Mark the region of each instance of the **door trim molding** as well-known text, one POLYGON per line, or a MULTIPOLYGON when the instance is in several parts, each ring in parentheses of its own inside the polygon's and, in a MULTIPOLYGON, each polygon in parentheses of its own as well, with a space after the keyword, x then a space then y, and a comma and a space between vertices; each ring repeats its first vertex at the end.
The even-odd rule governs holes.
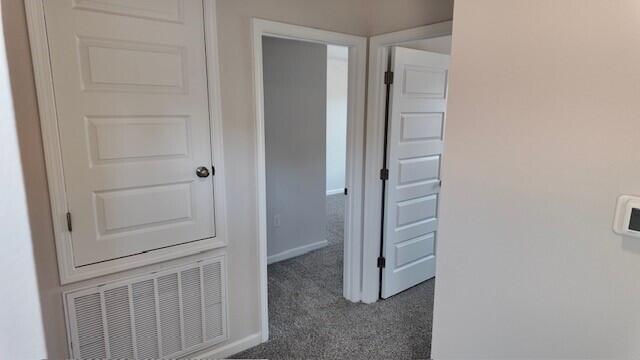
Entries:
POLYGON ((350 190, 345 202, 345 227, 343 285, 343 294, 346 299, 357 303, 361 298, 361 278, 363 187, 365 116, 365 92, 367 39, 362 37, 253 18, 252 24, 253 75, 255 95, 256 157, 258 240, 259 255, 258 267, 260 286, 260 304, 262 341, 268 341, 267 265, 266 184, 265 158, 264 99, 262 57, 262 35, 350 47, 349 48, 349 74, 347 136, 347 160, 346 185, 350 190))
MULTIPOLYGON (((51 208, 60 280, 62 285, 193 254, 225 246, 227 245, 226 230, 224 176, 215 176, 214 180, 216 237, 195 242, 152 251, 147 253, 80 267, 74 265, 71 235, 67 228, 66 216, 68 209, 60 142, 58 130, 58 123, 47 34, 43 4, 43 0, 25 0, 25 6, 36 88, 51 208)), ((222 122, 220 110, 220 96, 216 23, 216 0, 203 0, 205 44, 207 55, 207 66, 210 115, 210 130, 212 134, 212 160, 220 174, 224 168, 222 146, 222 122)))
POLYGON ((379 269, 376 263, 380 253, 381 196, 382 188, 379 178, 379 172, 383 165, 385 93, 384 76, 388 63, 388 47, 395 45, 399 45, 406 42, 443 36, 452 35, 452 20, 401 31, 376 36, 369 38, 369 63, 367 108, 366 159, 365 170, 364 199, 362 264, 362 301, 366 303, 372 303, 377 302, 380 288, 379 269))

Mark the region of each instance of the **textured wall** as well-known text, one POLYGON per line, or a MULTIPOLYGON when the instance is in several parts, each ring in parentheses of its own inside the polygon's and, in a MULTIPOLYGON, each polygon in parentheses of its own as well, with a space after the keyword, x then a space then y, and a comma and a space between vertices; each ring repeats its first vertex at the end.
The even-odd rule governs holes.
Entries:
POLYGON ((640 240, 623 239, 612 232, 613 210, 619 194, 640 194, 640 153, 638 147, 640 120, 640 3, 634 0, 605 1, 593 0, 535 0, 519 1, 497 0, 456 0, 449 100, 443 168, 433 346, 434 359, 489 358, 577 358, 640 359, 640 240))

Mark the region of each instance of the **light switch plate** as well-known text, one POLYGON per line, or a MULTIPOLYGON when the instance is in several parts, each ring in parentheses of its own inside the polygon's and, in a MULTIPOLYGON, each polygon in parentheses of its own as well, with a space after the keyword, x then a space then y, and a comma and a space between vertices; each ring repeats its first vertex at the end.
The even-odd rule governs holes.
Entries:
POLYGON ((613 228, 614 232, 622 236, 635 237, 640 238, 640 231, 630 229, 630 222, 633 209, 640 209, 640 196, 628 195, 623 195, 618 198, 615 212, 613 228))

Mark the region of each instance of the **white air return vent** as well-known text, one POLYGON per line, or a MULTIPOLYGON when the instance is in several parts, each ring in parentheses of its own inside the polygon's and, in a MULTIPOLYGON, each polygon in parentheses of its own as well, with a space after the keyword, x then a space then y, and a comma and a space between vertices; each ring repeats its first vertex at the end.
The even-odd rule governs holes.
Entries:
POLYGON ((226 285, 224 256, 204 260, 182 267, 65 293, 65 302, 71 351, 74 358, 82 359, 127 358, 143 359, 172 358, 193 352, 227 339, 226 322, 226 285))

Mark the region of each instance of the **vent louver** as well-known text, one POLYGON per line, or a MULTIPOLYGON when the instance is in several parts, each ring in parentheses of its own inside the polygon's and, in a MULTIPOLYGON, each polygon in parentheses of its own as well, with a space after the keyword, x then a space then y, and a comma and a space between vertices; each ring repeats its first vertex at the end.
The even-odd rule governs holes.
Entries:
POLYGON ((83 359, 110 358, 136 358, 145 359, 181 356, 226 340, 226 319, 224 257, 216 257, 178 268, 66 293, 67 319, 73 357, 83 359))

